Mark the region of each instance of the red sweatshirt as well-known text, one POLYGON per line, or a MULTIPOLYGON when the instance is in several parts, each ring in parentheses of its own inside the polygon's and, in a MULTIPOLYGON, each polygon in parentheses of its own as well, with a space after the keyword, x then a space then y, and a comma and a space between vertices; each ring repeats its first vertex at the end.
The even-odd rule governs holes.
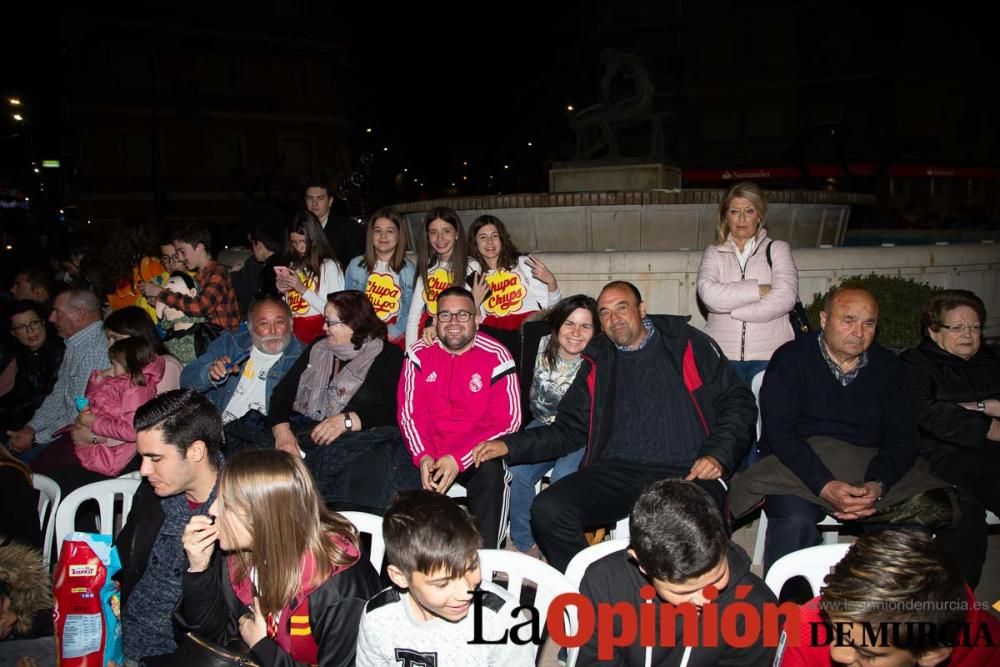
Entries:
MULTIPOLYGON (((942 667, 987 667, 1000 664, 1000 621, 988 611, 974 608, 975 599, 970 590, 968 599, 970 607, 967 613, 966 620, 970 630, 970 641, 977 645, 965 646, 961 645, 955 646, 949 659, 942 663, 942 667), (986 645, 991 641, 993 646, 986 645)), ((783 667, 831 667, 830 650, 829 644, 821 646, 811 645, 811 626, 823 622, 820 609, 820 596, 801 607, 800 633, 799 645, 779 647, 777 656, 774 664, 783 667)), ((818 636, 827 638, 825 631, 821 628, 818 636)), ((787 639, 783 632, 782 643, 787 639)))
POLYGON ((455 355, 441 346, 439 340, 428 346, 421 340, 408 349, 398 389, 399 424, 416 466, 425 455, 436 459, 449 454, 453 456, 462 472, 472 464, 472 448, 481 442, 517 431, 521 423, 521 403, 517 371, 509 351, 495 340, 480 332, 476 336, 473 346, 460 355, 455 355))

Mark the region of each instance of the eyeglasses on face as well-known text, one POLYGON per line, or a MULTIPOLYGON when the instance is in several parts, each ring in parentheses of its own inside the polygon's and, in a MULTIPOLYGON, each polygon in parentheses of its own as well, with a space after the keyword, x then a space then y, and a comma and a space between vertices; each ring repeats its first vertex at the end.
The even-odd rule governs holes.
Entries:
POLYGON ((460 323, 468 323, 471 319, 473 315, 471 312, 462 310, 454 312, 446 311, 441 311, 437 313, 437 317, 441 322, 446 323, 450 322, 453 318, 460 323))
POLYGON ((16 334, 21 334, 29 332, 33 332, 39 329, 45 324, 41 319, 35 319, 25 324, 13 325, 12 324, 11 331, 16 334))
POLYGON ((942 322, 941 327, 957 335, 967 332, 973 335, 980 335, 982 332, 982 324, 962 324, 944 325, 942 322))
POLYGON ((338 325, 343 324, 343 320, 325 319, 325 326, 328 328, 332 328, 338 325))

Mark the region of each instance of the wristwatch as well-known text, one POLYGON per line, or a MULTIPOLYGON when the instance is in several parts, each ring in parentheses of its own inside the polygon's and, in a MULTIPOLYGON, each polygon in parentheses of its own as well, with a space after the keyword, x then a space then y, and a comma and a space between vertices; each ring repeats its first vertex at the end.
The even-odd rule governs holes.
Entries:
POLYGON ((349 431, 353 431, 353 421, 349 414, 350 413, 343 413, 344 417, 344 424, 345 430, 349 431))
POLYGON ((981 400, 977 402, 977 410, 980 412, 985 412, 985 402, 981 400))

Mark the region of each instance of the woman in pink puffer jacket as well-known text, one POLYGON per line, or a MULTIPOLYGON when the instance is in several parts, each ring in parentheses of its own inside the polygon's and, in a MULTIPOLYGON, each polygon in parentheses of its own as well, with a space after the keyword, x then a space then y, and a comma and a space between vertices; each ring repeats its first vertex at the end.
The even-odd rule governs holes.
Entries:
POLYGON ((766 369, 768 361, 777 348, 795 337, 788 315, 798 299, 797 269, 787 242, 768 239, 765 227, 766 201, 760 188, 753 183, 743 182, 730 187, 720 204, 716 244, 705 249, 697 277, 697 294, 708 310, 706 331, 719 345, 748 386, 756 373, 766 369), (770 245, 771 267, 766 259, 770 245))

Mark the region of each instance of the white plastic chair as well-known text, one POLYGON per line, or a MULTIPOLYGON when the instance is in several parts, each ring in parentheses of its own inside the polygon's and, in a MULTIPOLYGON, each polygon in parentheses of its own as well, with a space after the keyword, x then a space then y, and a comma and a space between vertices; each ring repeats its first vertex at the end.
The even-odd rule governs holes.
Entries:
POLYGON ((34 488, 39 491, 38 510, 40 525, 43 535, 43 563, 48 568, 51 561, 52 548, 56 522, 55 517, 61 498, 61 489, 55 481, 45 475, 33 474, 32 481, 34 488))
POLYGON ((381 572, 385 553, 385 544, 382 530, 383 518, 373 514, 357 511, 342 511, 340 515, 352 523, 359 533, 371 535, 370 561, 377 572, 381 572))
POLYGON ((63 541, 68 534, 75 531, 76 514, 80 505, 89 500, 97 500, 100 510, 99 531, 103 534, 115 536, 116 530, 114 509, 116 496, 122 496, 122 519, 116 529, 121 528, 131 508, 133 497, 140 482, 138 480, 116 478, 101 481, 86 485, 70 493, 62 500, 56 513, 56 525, 57 555, 61 550, 63 541))
POLYGON ((610 532, 610 537, 612 541, 623 540, 627 541, 630 536, 629 521, 630 517, 627 516, 617 522, 610 532))
POLYGON ((762 415, 760 409, 759 395, 764 377, 766 371, 761 371, 753 376, 751 383, 751 390, 758 407, 758 414, 756 426, 757 439, 759 442, 762 432, 762 415))
POLYGON ((591 564, 612 553, 624 550, 629 546, 629 539, 619 539, 617 540, 608 540, 588 547, 574 556, 568 565, 565 574, 566 578, 575 586, 579 588, 586 571, 591 564))
MULTIPOLYGON (((568 564, 565 575, 572 585, 579 589, 587 569, 591 564, 612 553, 624 550, 629 546, 628 538, 607 540, 588 547, 577 554, 568 564)), ((578 658, 579 647, 568 648, 567 663, 568 667, 574 667, 578 658)), ((569 614, 575 617, 576 609, 568 608, 569 614)), ((574 623, 579 622, 574 617, 574 623)))
MULTIPOLYGON (((823 545, 836 545, 839 541, 839 532, 837 529, 843 524, 831 516, 827 515, 816 525, 820 531, 823 545)), ((754 547, 752 565, 759 565, 763 563, 764 553, 764 547, 768 522, 766 514, 763 508, 760 515, 754 547)))
POLYGON ((809 582, 814 596, 818 594, 824 579, 829 573, 831 568, 842 559, 850 548, 851 544, 826 544, 799 550, 786 555, 776 561, 772 566, 765 578, 765 584, 771 589, 775 596, 779 595, 784 584, 793 577, 802 576, 809 582))
MULTIPOLYGON (((558 595, 565 593, 578 592, 577 587, 572 584, 565 575, 542 561, 522 553, 507 550, 479 549, 480 566, 484 580, 492 581, 496 573, 505 573, 508 578, 507 591, 519 601, 525 580, 532 581, 536 585, 535 607, 538 612, 539 627, 544 627, 551 602, 558 595)), ((576 634, 576 616, 567 612, 566 627, 568 634, 576 634)))

